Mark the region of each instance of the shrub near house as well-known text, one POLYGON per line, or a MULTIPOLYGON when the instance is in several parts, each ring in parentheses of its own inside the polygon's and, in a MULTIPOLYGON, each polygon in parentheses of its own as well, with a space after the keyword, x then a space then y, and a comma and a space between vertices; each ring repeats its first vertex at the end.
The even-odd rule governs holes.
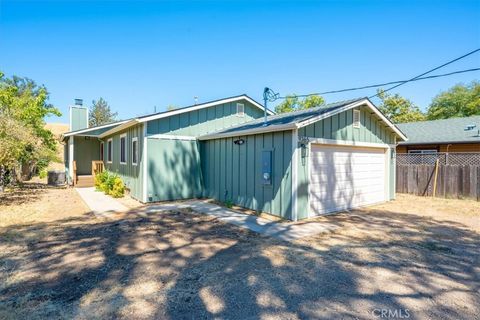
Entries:
POLYGON ((125 186, 123 182, 120 177, 116 174, 109 171, 103 171, 103 172, 95 176, 95 185, 98 191, 102 191, 106 194, 111 196, 115 198, 119 198, 124 196, 125 190, 125 186))

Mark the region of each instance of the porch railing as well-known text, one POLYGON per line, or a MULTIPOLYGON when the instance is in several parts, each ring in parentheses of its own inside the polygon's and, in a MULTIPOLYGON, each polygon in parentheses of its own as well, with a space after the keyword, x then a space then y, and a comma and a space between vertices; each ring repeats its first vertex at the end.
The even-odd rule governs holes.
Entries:
POLYGON ((92 176, 94 176, 103 172, 104 170, 104 166, 103 161, 94 160, 93 162, 92 160, 92 176))
POLYGON ((73 160, 73 181, 72 181, 74 186, 76 185, 77 181, 77 167, 76 162, 77 161, 73 160))

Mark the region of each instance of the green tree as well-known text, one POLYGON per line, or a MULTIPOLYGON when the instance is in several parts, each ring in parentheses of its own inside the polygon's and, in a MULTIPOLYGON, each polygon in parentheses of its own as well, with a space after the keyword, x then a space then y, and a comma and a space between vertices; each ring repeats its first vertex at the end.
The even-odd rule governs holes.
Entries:
POLYGON ((51 131, 45 128, 45 118, 52 115, 57 116, 62 115, 58 110, 48 102, 48 92, 44 86, 38 86, 33 80, 14 76, 11 78, 5 78, 3 73, 0 72, 0 162, 1 179, 0 184, 4 182, 3 176, 5 172, 9 172, 14 176, 15 167, 22 163, 27 163, 36 165, 47 166, 50 161, 57 160, 56 155, 56 144, 55 139, 51 131))
POLYGON ((396 123, 400 123, 421 121, 425 120, 425 116, 420 109, 409 100, 397 94, 391 95, 381 90, 377 91, 379 97, 381 101, 378 106, 379 110, 393 122, 396 123))
POLYGON ((310 95, 312 96, 307 96, 306 98, 299 102, 299 109, 308 109, 313 108, 320 107, 325 105, 325 101, 323 97, 316 95, 310 95))
POLYGON ((476 115, 480 115, 480 84, 478 81, 474 81, 467 85, 458 84, 446 91, 441 93, 434 98, 427 111, 427 116, 429 120, 444 119, 454 117, 466 117, 476 115))
POLYGON ((308 96, 303 99, 298 98, 295 94, 291 95, 287 95, 285 99, 278 105, 275 108, 276 113, 284 113, 313 108, 318 107, 325 105, 325 101, 323 97, 316 95, 308 96))
POLYGON ((105 101, 101 96, 97 101, 93 100, 92 105, 89 111, 89 126, 92 127, 110 123, 116 121, 118 113, 116 112, 112 112, 110 107, 106 100, 105 101))

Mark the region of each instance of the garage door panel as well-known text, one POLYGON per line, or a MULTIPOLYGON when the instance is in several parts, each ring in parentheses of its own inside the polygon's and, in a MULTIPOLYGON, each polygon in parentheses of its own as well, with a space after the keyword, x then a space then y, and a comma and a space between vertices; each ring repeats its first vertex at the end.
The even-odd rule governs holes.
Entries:
POLYGON ((310 157, 311 161, 310 168, 310 205, 313 212, 317 214, 329 212, 381 202, 385 200, 385 156, 384 149, 380 149, 336 146, 312 145, 310 157))

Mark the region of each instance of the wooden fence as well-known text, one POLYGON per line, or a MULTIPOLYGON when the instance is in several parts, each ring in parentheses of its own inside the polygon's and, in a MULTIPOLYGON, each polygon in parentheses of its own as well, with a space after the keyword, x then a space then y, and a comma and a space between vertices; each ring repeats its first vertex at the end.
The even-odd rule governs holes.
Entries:
MULTIPOLYGON (((480 202, 480 166, 476 166, 468 165, 464 166, 454 165, 444 165, 440 164, 438 170, 436 188, 436 196, 450 198, 473 198, 480 202)), ((424 196, 433 196, 433 187, 435 179, 435 165, 422 164, 416 165, 412 164, 406 165, 396 165, 396 191, 400 193, 407 193, 424 196)))

